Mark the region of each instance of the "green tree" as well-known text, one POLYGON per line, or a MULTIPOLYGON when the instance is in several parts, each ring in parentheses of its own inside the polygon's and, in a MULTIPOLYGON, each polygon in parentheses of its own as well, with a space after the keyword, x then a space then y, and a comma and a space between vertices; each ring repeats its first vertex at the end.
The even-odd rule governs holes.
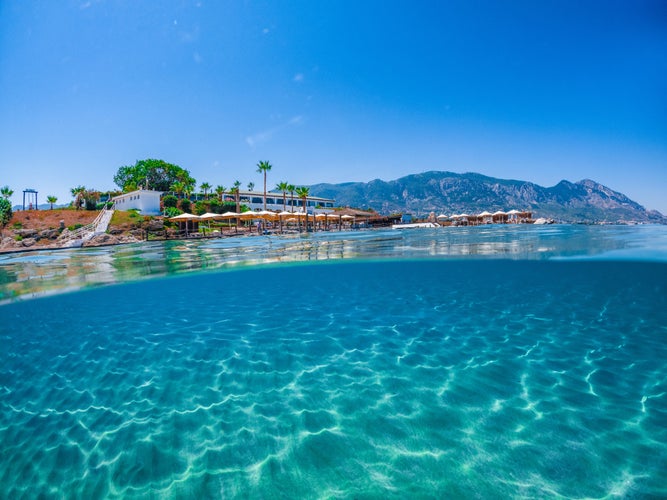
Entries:
POLYGON ((224 201, 224 194, 226 191, 226 187, 222 186, 223 185, 218 185, 217 187, 216 185, 215 191, 218 196, 220 201, 224 201))
POLYGON ((184 198, 180 200, 180 207, 183 212, 191 213, 191 209, 192 205, 191 200, 188 198, 184 198))
POLYGON ((287 191, 290 192, 291 200, 291 211, 293 214, 294 210, 294 195, 296 188, 296 186, 292 184, 289 184, 287 187, 287 191))
POLYGON ((254 182, 248 182, 247 187, 248 191, 253 191, 254 189, 254 182))
POLYGON ((297 187, 295 190, 298 196, 303 202, 303 207, 305 214, 305 227, 307 231, 308 225, 308 218, 307 203, 307 199, 309 195, 309 187, 297 187))
POLYGON ((149 189, 160 191, 169 191, 172 185, 176 182, 181 182, 185 185, 195 186, 196 182, 191 176, 188 171, 176 165, 168 163, 162 160, 152 159, 138 160, 133 166, 121 166, 112 180, 124 191, 129 191, 142 187, 149 189))
POLYGON ((12 209, 10 201, 3 196, 0 200, 0 225, 4 228, 8 224, 12 217, 12 209))
POLYGON ((204 195, 205 199, 208 199, 208 192, 211 188, 212 187, 210 183, 206 182, 203 182, 200 187, 204 191, 204 195))
POLYGON ((282 181, 277 184, 275 189, 279 190, 283 193, 283 197, 284 211, 286 211, 286 194, 288 190, 289 186, 289 185, 286 181, 282 181))
MULTIPOLYGON (((235 211, 237 212, 235 213, 240 213, 240 185, 241 185, 240 181, 236 180, 233 185, 233 186, 230 190, 230 192, 234 195, 236 207, 235 211)), ((237 226, 238 224, 238 218, 237 220, 237 226)))
POLYGON ((50 195, 46 198, 47 201, 50 205, 50 209, 53 210, 53 206, 55 202, 56 203, 58 199, 56 196, 50 195))
POLYGON ((99 191, 92 189, 94 190, 84 190, 83 197, 84 205, 86 210, 97 210, 97 204, 99 201, 101 196, 99 191))
POLYGON ((83 202, 86 191, 85 187, 81 185, 71 188, 71 193, 74 198, 73 203, 77 211, 80 209, 83 202))
POLYGON ((257 165, 258 170, 256 171, 259 173, 263 173, 264 183, 264 210, 266 210, 266 204, 267 188, 266 190, 267 182, 267 172, 271 170, 272 166, 268 161, 260 161, 257 165))
POLYGON ((14 192, 15 191, 11 190, 9 186, 6 185, 1 188, 0 189, 0 196, 6 200, 10 199, 14 192))
POLYGON ((172 208, 177 207, 178 199, 176 196, 172 195, 166 195, 162 197, 162 202, 164 207, 167 208, 172 208))
POLYGON ((181 198, 185 190, 185 185, 183 182, 177 181, 170 186, 170 190, 176 193, 177 198, 181 198))

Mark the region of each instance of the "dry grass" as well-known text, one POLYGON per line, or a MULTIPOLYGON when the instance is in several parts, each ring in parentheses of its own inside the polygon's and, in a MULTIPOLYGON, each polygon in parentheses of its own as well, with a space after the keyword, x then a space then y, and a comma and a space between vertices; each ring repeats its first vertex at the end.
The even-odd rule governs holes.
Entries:
POLYGON ((15 211, 12 218, 5 228, 10 229, 20 224, 23 229, 35 229, 39 231, 46 229, 56 229, 60 227, 60 221, 64 222, 65 227, 73 226, 78 224, 85 225, 91 223, 99 213, 98 211, 93 211, 66 209, 56 209, 52 210, 37 210, 15 211))

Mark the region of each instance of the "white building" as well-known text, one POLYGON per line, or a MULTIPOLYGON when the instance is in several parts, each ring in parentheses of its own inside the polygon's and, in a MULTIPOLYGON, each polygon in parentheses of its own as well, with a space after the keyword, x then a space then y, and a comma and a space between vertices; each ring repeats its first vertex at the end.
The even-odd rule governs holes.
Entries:
POLYGON ((137 209, 143 215, 160 215, 160 198, 162 194, 162 191, 142 190, 135 190, 137 191, 128 192, 112 198, 114 205, 114 209, 121 210, 126 210, 137 209))

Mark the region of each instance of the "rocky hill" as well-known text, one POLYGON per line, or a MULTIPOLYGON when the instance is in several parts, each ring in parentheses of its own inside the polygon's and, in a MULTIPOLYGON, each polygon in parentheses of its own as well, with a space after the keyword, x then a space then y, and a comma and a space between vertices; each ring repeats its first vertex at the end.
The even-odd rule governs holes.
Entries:
POLYGON ((612 190, 592 180, 584 180, 574 183, 563 180, 553 187, 543 187, 530 182, 494 178, 475 173, 456 174, 451 172, 432 171, 410 175, 392 181, 375 180, 367 183, 319 184, 310 186, 310 194, 335 199, 339 205, 374 209, 385 214, 399 212, 423 215, 432 212, 448 214, 517 209, 533 211, 534 217, 552 218, 564 222, 624 222, 667 223, 667 217, 656 211, 649 211, 623 194, 612 190))

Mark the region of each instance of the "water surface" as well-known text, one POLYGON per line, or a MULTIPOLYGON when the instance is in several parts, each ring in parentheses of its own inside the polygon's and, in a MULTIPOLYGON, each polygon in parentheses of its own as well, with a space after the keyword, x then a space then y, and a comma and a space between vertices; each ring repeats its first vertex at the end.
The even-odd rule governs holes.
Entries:
POLYGON ((60 259, 79 262, 92 283, 131 282, 6 303, 0 307, 0 497, 167 497, 262 498, 489 497, 638 498, 667 496, 667 269, 664 229, 557 227, 535 231, 520 229, 496 232, 392 232, 322 235, 289 239, 228 240, 47 254, 40 263, 36 256, 11 256, 10 272, 16 272, 20 258, 52 278, 69 269, 60 259), (101 255, 110 266, 95 272, 101 255))

